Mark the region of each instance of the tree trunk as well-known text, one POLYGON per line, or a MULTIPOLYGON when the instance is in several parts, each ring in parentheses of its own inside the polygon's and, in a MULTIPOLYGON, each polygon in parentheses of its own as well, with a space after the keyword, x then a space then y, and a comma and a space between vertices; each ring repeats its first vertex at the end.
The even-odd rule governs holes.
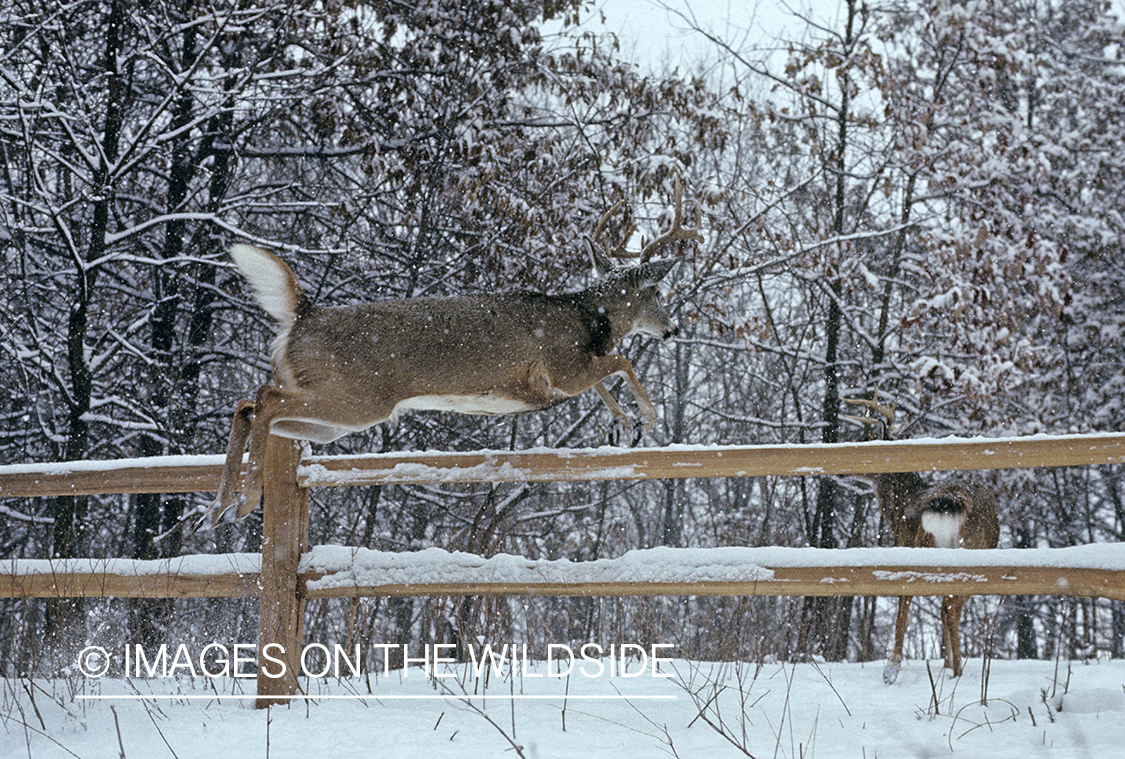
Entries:
MULTIPOLYGON (((107 76, 106 107, 102 144, 103 158, 92 176, 97 193, 92 205, 88 245, 84 261, 76 272, 76 288, 67 327, 67 357, 71 383, 68 421, 69 425, 64 454, 65 461, 80 460, 86 456, 89 444, 89 413, 92 406, 93 378, 87 354, 90 309, 97 277, 96 263, 105 254, 113 192, 108 185, 110 164, 118 158, 122 123, 124 89, 119 70, 119 63, 125 18, 121 0, 112 0, 106 25, 105 71, 107 76)), ((62 599, 48 602, 45 634, 62 666, 70 663, 84 639, 84 607, 81 599, 62 599)), ((54 499, 53 558, 76 558, 82 545, 80 525, 87 510, 88 496, 65 496, 54 499)))

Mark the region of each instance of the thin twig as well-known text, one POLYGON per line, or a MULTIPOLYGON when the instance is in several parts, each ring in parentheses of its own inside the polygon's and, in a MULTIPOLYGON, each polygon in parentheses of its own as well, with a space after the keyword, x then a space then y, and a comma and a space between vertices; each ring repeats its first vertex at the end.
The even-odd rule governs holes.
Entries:
POLYGON ((175 759, 178 759, 178 756, 163 733, 153 715, 146 700, 142 700, 141 702, 154 727, 170 752, 175 759))
POLYGON ((110 709, 114 719, 116 732, 119 745, 120 759, 126 759, 126 756, 120 729, 118 717, 115 707, 111 705, 110 709))
POLYGON ((928 658, 926 661, 926 668, 931 687, 932 701, 934 712, 934 716, 940 716, 940 711, 936 686, 930 664, 928 658))

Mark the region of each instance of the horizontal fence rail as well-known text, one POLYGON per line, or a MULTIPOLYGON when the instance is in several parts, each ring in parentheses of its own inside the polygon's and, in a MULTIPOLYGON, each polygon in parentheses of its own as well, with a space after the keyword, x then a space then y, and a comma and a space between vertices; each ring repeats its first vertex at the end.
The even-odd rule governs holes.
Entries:
POLYGON ((951 438, 930 440, 801 445, 715 446, 675 446, 641 449, 617 449, 613 448, 506 452, 388 454, 311 458, 299 469, 299 484, 308 487, 397 483, 628 480, 809 475, 1022 468, 1120 463, 1125 462, 1125 433, 1111 433, 1102 435, 984 439, 951 438))
MULTIPOLYGON (((867 596, 975 594, 1000 595, 1062 595, 1125 600, 1125 544, 1102 544, 1069 548, 1029 550, 1003 549, 972 551, 924 548, 834 549, 725 548, 701 549, 654 549, 631 552, 620 558, 584 562, 528 560, 507 555, 488 559, 432 549, 407 555, 335 546, 320 546, 302 556, 298 575, 304 598, 491 595, 524 596, 867 596)), ((227 554, 158 561, 102 560, 8 560, 0 563, 0 598, 111 597, 137 598, 254 597, 260 595, 260 554, 227 554)))
MULTIPOLYGON (((991 595, 1057 595, 1125 600, 1125 570, 1069 569, 1065 570, 1022 567, 960 567, 954 570, 939 566, 921 563, 910 567, 888 566, 847 567, 785 567, 771 570, 775 575, 767 580, 682 581, 599 581, 558 583, 481 581, 475 582, 309 587, 306 598, 398 597, 484 595, 503 596, 605 597, 658 596, 941 596, 954 594, 991 595)), ((302 576, 311 586, 322 577, 312 573, 302 576)))
MULTIPOLYGON (((298 485, 302 488, 381 484, 424 484, 447 483, 667 479, 1000 469, 1092 465, 1125 463, 1125 432, 1052 437, 958 438, 834 444, 734 446, 672 446, 664 448, 619 449, 615 448, 471 452, 429 452, 307 457, 298 468, 298 485)), ((77 462, 0 466, 0 498, 108 494, 213 492, 217 487, 223 461, 221 456, 164 456, 108 462, 77 462)))
POLYGON ((76 597, 169 598, 252 597, 260 595, 261 554, 231 554, 187 556, 162 560, 99 559, 12 559, 0 560, 0 598, 53 598, 76 597))

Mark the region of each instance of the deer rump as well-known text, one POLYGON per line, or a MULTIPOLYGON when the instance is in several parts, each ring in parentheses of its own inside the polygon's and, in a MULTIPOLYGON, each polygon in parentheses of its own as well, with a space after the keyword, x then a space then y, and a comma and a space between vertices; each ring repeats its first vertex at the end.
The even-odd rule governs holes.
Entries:
POLYGON ((916 545, 943 548, 966 548, 975 549, 994 548, 998 545, 999 531, 999 521, 995 493, 989 488, 972 481, 951 480, 931 488, 923 497, 920 512, 920 532, 916 545))

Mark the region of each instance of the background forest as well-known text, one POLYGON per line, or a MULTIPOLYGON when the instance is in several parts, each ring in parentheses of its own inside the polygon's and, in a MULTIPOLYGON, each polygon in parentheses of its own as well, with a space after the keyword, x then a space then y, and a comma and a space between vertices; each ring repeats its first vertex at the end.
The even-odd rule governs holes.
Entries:
MULTIPOLYGON (((710 52, 690 68, 652 73, 624 60, 615 39, 577 23, 598 10, 587 0, 9 0, 0 12, 0 464, 222 452, 234 406, 266 380, 272 327, 223 253, 233 240, 249 240, 281 252, 320 303, 525 288, 554 292, 583 288, 592 276, 579 242, 618 198, 633 214, 613 220, 611 237, 634 222, 649 239, 668 223, 673 173, 683 174, 687 204, 701 208, 706 244, 681 250, 683 262, 662 288, 681 335, 664 345, 640 338, 622 345, 658 408, 660 423, 642 445, 837 442, 860 434, 840 416, 840 398, 873 391, 897 400, 906 438, 1124 430, 1125 29, 1102 0, 842 1, 828 13, 801 18, 790 38, 751 46, 701 27, 710 52)), ((650 546, 862 546, 888 542, 869 488, 854 479, 793 478, 330 489, 313 492, 310 541, 403 552, 428 547, 587 561, 650 546)), ((891 607, 884 599, 511 599, 447 598, 310 602, 305 626, 313 640, 400 643, 470 640, 671 642, 686 657, 882 659, 891 607)), ((0 557, 151 557, 258 549, 260 517, 188 537, 173 527, 211 495, 48 498, 0 501, 0 557)), ((0 602, 0 666, 7 675, 65 667, 77 642, 237 642, 255 639, 254 600, 0 602)), ((984 472, 1001 493, 1002 547, 1058 546, 1123 540, 1125 497, 1122 467, 984 472)), ((588 447, 606 443, 610 418, 593 393, 545 412, 496 419, 418 412, 323 448, 320 452, 588 447)), ((1053 598, 976 599, 966 609, 969 656, 990 641, 999 657, 1125 656, 1125 604, 1053 598)), ((913 625, 913 655, 936 655, 935 624, 913 625)))

